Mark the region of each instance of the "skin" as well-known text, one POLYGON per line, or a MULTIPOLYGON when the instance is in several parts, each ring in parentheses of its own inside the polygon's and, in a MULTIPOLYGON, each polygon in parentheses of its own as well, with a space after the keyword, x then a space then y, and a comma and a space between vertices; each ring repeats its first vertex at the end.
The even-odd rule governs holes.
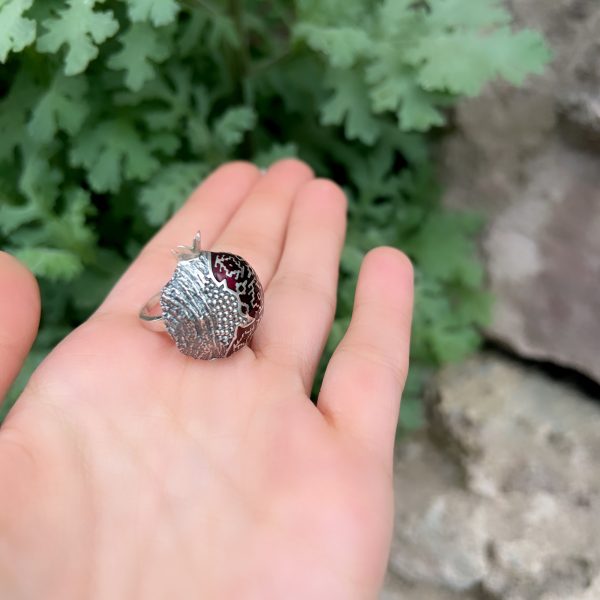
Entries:
MULTIPOLYGON (((297 160, 283 160, 262 174, 250 163, 230 163, 215 171, 141 253, 93 316, 69 336, 43 361, 0 430, 0 598, 23 599, 97 600, 198 598, 207 599, 376 599, 385 572, 393 520, 392 456, 400 397, 407 369, 412 303, 412 271, 408 259, 396 249, 379 248, 366 255, 359 278, 352 324, 329 364, 317 406, 309 401, 310 386, 334 315, 339 260, 345 232, 346 201, 341 190, 330 181, 315 178, 309 167, 297 160), (196 230, 201 228, 204 248, 239 253, 254 266, 265 289, 265 313, 251 346, 225 360, 202 362, 180 355, 169 337, 146 330, 137 319, 138 308, 167 281, 175 265, 170 249, 190 242, 196 230)), ((0 252, 0 398, 17 373, 38 329, 40 304, 36 281, 16 260, 0 252)))

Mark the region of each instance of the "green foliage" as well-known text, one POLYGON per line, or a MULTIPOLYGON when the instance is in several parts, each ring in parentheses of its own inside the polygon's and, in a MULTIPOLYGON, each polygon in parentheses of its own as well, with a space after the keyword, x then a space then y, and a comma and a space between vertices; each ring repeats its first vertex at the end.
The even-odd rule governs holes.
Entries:
POLYGON ((207 174, 207 167, 201 163, 193 162, 186 163, 180 162, 173 162, 157 173, 142 190, 139 197, 139 203, 148 223, 154 226, 160 226, 166 221, 168 217, 178 209, 195 188, 200 178, 207 174))
POLYGON ((87 81, 80 77, 67 77, 59 72, 55 77, 46 91, 40 95, 36 105, 32 111, 28 126, 29 132, 32 138, 38 140, 44 144, 50 143, 60 129, 72 136, 79 131, 89 112, 89 108, 85 100, 88 89, 87 81))
POLYGON ((146 181, 156 172, 160 164, 150 140, 143 138, 140 132, 129 120, 119 119, 110 119, 104 121, 100 121, 93 127, 85 130, 73 140, 69 154, 69 162, 74 167, 82 167, 86 172, 86 180, 94 192, 118 192, 124 181, 146 181))
POLYGON ((295 34, 314 50, 322 53, 332 69, 345 69, 331 80, 334 91, 334 103, 322 106, 322 119, 325 124, 337 123, 346 116, 346 135, 371 144, 376 136, 371 114, 394 112, 401 130, 422 131, 444 124, 445 118, 442 109, 458 96, 476 96, 485 84, 496 77, 501 77, 512 83, 519 84, 532 72, 540 72, 549 57, 548 51, 539 35, 531 31, 511 32, 509 15, 497 0, 432 0, 421 2, 410 0, 384 0, 378 3, 366 2, 343 3, 339 0, 320 3, 300 1, 300 21, 294 28, 295 34))
POLYGON ((132 22, 148 21, 157 27, 170 23, 174 21, 179 11, 179 4, 174 0, 127 0, 128 6, 128 15, 132 22))
POLYGON ((44 53, 56 53, 65 45, 67 49, 64 61, 64 71, 66 75, 74 75, 83 72, 91 61, 99 54, 98 45, 114 35, 119 30, 119 23, 115 19, 112 11, 95 11, 94 6, 98 0, 88 0, 84 2, 77 0, 67 0, 66 6, 61 10, 57 10, 55 16, 44 20, 41 24, 46 31, 37 40, 37 51, 44 53))
POLYGON ((107 63, 110 68, 125 70, 125 76, 124 83, 130 90, 139 91, 145 82, 153 80, 157 74, 153 63, 159 63, 167 59, 169 55, 169 45, 162 31, 156 29, 145 23, 136 23, 120 36, 121 50, 110 57, 107 63))
POLYGON ((35 37, 36 29, 35 21, 23 16, 24 12, 31 7, 33 0, 3 0, 0 4, 0 62, 5 62, 10 51, 19 52, 34 41, 35 37))
POLYGON ((264 167, 282 156, 298 155, 311 163, 320 175, 333 177, 345 187, 350 199, 348 242, 342 260, 338 313, 327 351, 331 351, 345 330, 351 312, 354 287, 362 256, 375 245, 390 244, 403 248, 415 262, 417 294, 413 347, 413 369, 404 416, 406 427, 416 427, 422 418, 416 396, 422 374, 437 364, 462 358, 479 343, 478 327, 486 321, 490 306, 473 241, 479 223, 473 217, 449 213, 442 207, 429 155, 432 130, 445 124, 448 111, 458 98, 477 94, 486 83, 498 77, 516 84, 542 69, 549 56, 541 36, 531 31, 514 31, 500 0, 279 0, 217 3, 213 0, 59 0, 45 3, 28 0, 0 0, 0 171, 0 242, 24 261, 40 278, 44 303, 43 328, 18 385, 56 342, 92 311, 155 228, 165 222, 209 171, 228 159, 247 158, 264 167))

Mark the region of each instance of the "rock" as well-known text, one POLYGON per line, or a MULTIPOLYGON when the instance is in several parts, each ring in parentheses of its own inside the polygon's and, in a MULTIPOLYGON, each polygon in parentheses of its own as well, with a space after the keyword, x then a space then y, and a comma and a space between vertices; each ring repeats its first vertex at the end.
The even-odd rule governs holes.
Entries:
POLYGON ((490 287, 496 298, 493 322, 487 333, 490 337, 523 356, 556 363, 577 370, 600 382, 600 141, 600 4, 590 0, 521 0, 511 5, 521 23, 545 30, 557 57, 545 76, 532 79, 522 91, 499 85, 490 87, 481 98, 461 103, 456 114, 457 131, 445 142, 441 159, 448 206, 486 213, 490 223, 482 239, 482 249, 489 271, 490 287))
POLYGON ((447 589, 419 584, 411 584, 406 582, 390 573, 389 573, 385 583, 384 588, 379 596, 379 600, 481 600, 473 595, 453 592, 447 589))
POLYGON ((510 203, 492 222, 484 243, 493 291, 498 299, 491 333, 493 337, 528 357, 547 360, 572 367, 600 381, 600 284, 600 155, 592 156, 557 143, 548 147, 540 156, 530 162, 531 172, 528 183, 521 188, 519 201, 510 203))
POLYGON ((562 0, 550 2, 543 0, 511 1, 513 11, 522 24, 543 29, 550 40, 555 52, 554 68, 550 71, 549 78, 554 81, 553 90, 561 116, 580 128, 580 134, 600 141, 600 31, 599 8, 595 0, 562 0))
POLYGON ((397 450, 396 479, 396 525, 390 560, 390 577, 382 600, 397 598, 441 599, 548 600, 578 600, 600 598, 600 470, 596 467, 600 456, 600 405, 578 391, 506 359, 487 354, 442 372, 428 402, 429 431, 401 441, 397 450))
POLYGON ((562 111, 567 120, 579 127, 581 131, 586 132, 589 139, 596 141, 600 140, 600 23, 596 19, 593 33, 579 51, 579 55, 574 58, 574 64, 567 70, 566 81, 560 98, 562 111))

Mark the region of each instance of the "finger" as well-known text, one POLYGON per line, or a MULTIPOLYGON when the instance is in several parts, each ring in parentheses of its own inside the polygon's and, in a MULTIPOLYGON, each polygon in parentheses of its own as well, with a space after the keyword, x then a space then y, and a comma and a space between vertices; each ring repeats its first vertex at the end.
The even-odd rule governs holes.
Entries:
POLYGON ((328 180, 316 179, 304 184, 299 191, 291 213, 286 242, 278 269, 266 293, 265 304, 270 309, 266 313, 254 339, 253 346, 258 353, 297 374, 306 393, 310 392, 315 371, 329 333, 335 312, 340 254, 343 246, 346 224, 346 197, 338 186, 328 180))
POLYGON ((37 333, 40 315, 40 299, 38 285, 32 274, 14 258, 4 252, 0 252, 0 320, 0 402, 4 397, 17 375, 29 351, 37 333))
POLYGON ((119 281, 100 308, 98 313, 109 312, 127 312, 135 315, 146 301, 161 289, 173 272, 175 261, 170 251, 177 246, 190 244, 196 232, 201 231, 203 248, 208 248, 218 236, 254 185, 261 177, 259 170, 249 163, 233 162, 222 166, 209 176, 193 193, 187 202, 151 240, 119 281))
POLYGON ((253 188, 250 193, 211 249, 236 254, 246 259, 255 270, 265 290, 278 264, 285 238, 289 215, 296 192, 305 182, 313 178, 313 172, 307 165, 296 159, 284 159, 274 164, 253 188))
POLYGON ((391 248, 380 248, 370 252, 365 258, 359 276, 352 319, 348 330, 328 365, 317 406, 333 425, 373 449, 387 464, 391 463, 401 395, 407 373, 413 297, 413 277, 410 262, 401 252, 391 248))

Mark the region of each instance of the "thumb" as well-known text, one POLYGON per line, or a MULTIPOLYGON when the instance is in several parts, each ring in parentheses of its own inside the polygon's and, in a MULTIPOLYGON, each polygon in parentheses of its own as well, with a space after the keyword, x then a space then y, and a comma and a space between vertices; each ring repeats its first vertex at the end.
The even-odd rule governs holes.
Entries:
POLYGON ((33 275, 19 262, 15 258, 4 252, 0 252, 0 403, 5 396, 10 386, 16 377, 29 351, 37 333, 40 315, 40 297, 37 283, 33 275))

